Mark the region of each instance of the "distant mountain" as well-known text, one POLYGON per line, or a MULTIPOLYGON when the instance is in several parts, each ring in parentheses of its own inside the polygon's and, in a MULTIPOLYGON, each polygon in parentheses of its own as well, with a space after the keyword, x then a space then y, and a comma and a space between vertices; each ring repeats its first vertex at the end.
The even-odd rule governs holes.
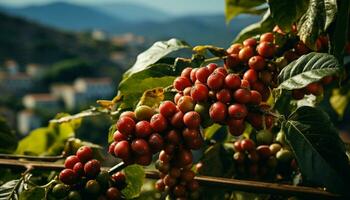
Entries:
POLYGON ((38 22, 42 24, 49 25, 58 28, 69 30, 78 31, 90 29, 95 28, 99 28, 103 29, 110 26, 115 25, 119 25, 127 23, 120 19, 116 19, 116 18, 103 13, 96 9, 91 8, 87 6, 83 6, 62 2, 56 2, 52 3, 43 5, 29 6, 21 8, 7 7, 2 9, 9 14, 22 17, 38 22))
POLYGON ((174 17, 169 14, 170 13, 163 12, 159 10, 143 5, 134 4, 130 3, 112 3, 108 4, 104 4, 96 7, 92 7, 92 8, 97 9, 103 13, 105 13, 118 19, 122 19, 126 21, 137 22, 147 21, 164 22, 174 17))
POLYGON ((86 35, 82 34, 67 33, 50 28, 16 17, 10 16, 0 13, 0 28, 7 31, 0 31, 0 64, 6 59, 14 59, 21 64, 33 63, 46 64, 51 64, 60 60, 70 58, 79 58, 96 63, 113 65, 109 61, 109 53, 113 48, 110 43, 96 41, 86 35))

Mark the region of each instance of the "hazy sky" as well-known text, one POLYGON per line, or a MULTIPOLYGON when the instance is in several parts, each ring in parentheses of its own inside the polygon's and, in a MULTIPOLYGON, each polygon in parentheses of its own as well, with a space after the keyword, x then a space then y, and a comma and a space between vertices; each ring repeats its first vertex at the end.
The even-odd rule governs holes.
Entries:
MULTIPOLYGON (((198 14, 202 13, 206 14, 211 13, 224 13, 224 0, 64 0, 67 2, 84 5, 88 4, 92 5, 97 4, 103 4, 123 2, 123 3, 127 2, 137 4, 146 5, 164 11, 168 11, 169 13, 178 15, 195 13, 198 14)), ((52 2, 63 1, 61 0, 0 0, 0 4, 4 5, 17 6, 23 6, 35 4, 44 4, 52 2)))

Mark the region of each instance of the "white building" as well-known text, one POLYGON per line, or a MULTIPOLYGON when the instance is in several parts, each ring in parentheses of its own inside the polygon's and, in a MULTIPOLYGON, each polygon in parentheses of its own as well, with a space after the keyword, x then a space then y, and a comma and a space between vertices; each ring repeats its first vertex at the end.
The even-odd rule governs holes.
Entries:
POLYGON ((114 92, 114 87, 110 78, 79 78, 75 80, 74 85, 75 90, 80 93, 84 94, 84 97, 88 100, 92 100, 103 99, 112 97, 112 96, 114 92))
POLYGON ((50 94, 28 94, 23 97, 23 105, 28 109, 33 109, 46 110, 49 112, 54 112, 58 111, 60 107, 59 100, 58 98, 50 94))
POLYGON ((60 99, 64 102, 66 108, 69 109, 73 109, 77 107, 78 106, 86 104, 87 102, 85 98, 83 93, 79 92, 78 93, 72 85, 64 84, 55 84, 51 86, 50 91, 53 96, 60 99))
POLYGON ((41 122, 39 117, 31 110, 26 109, 28 110, 23 110, 18 113, 17 116, 17 126, 19 133, 23 136, 27 135, 31 130, 38 128, 41 126, 41 122))

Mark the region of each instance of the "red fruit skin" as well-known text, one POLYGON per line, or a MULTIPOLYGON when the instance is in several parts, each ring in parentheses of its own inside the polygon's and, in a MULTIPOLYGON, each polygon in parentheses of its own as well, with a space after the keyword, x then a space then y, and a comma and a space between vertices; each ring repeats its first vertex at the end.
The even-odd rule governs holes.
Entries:
POLYGON ((76 183, 78 179, 78 175, 71 169, 64 169, 60 172, 59 177, 60 181, 64 183, 64 184, 71 185, 75 184, 76 183))
POLYGON ((179 99, 183 96, 185 96, 181 93, 176 93, 174 97, 174 103, 178 104, 179 99))
POLYGON ((80 162, 80 160, 77 156, 73 155, 69 156, 66 158, 64 165, 66 167, 64 168, 73 169, 74 165, 79 162, 80 162))
POLYGON ((196 70, 197 72, 198 68, 193 68, 190 74, 190 79, 192 82, 193 83, 197 80, 196 77, 196 70))
POLYGON ((315 83, 310 83, 310 84, 306 86, 306 90, 310 93, 316 96, 318 96, 322 94, 323 92, 323 88, 322 84, 321 84, 318 82, 313 82, 315 83))
POLYGON ((276 52, 276 48, 275 45, 269 42, 262 42, 257 46, 257 50, 258 54, 266 58, 270 58, 270 57, 274 56, 275 52, 276 52))
POLYGON ((243 139, 241 142, 241 149, 244 151, 251 151, 255 149, 255 144, 252 140, 248 139, 243 139))
POLYGON ((250 101, 249 103, 254 105, 258 105, 260 104, 262 100, 262 96, 261 95, 258 91, 254 90, 249 91, 251 92, 251 96, 250 101))
POLYGON ((258 56, 254 56, 250 58, 248 64, 250 68, 255 70, 258 71, 263 70, 266 64, 265 60, 262 56, 256 55, 258 56))
POLYGON ((226 89, 222 89, 216 93, 216 96, 217 100, 223 103, 225 103, 225 104, 230 102, 232 98, 231 95, 230 90, 226 89))
POLYGON ((179 151, 176 159, 176 165, 180 167, 184 167, 189 165, 192 164, 193 158, 192 152, 189 150, 183 149, 179 151))
POLYGON ((259 80, 257 81, 253 83, 252 82, 251 88, 257 91, 261 94, 262 98, 262 101, 267 101, 268 97, 269 99, 270 93, 271 93, 269 88, 264 84, 260 81, 259 80))
POLYGON ((248 62, 250 58, 254 56, 254 52, 253 48, 249 47, 251 46, 247 46, 243 48, 242 48, 239 52, 238 56, 241 61, 244 62, 248 62))
POLYGON ((77 150, 76 155, 79 159, 80 161, 84 163, 92 159, 93 157, 93 152, 91 148, 87 146, 83 146, 81 147, 77 150))
POLYGON ((152 160, 152 155, 151 153, 147 153, 149 154, 140 155, 136 157, 136 159, 135 163, 140 165, 147 166, 151 164, 152 160))
POLYGON ((129 117, 133 119, 135 122, 137 120, 136 117, 135 113, 132 111, 125 111, 118 117, 120 118, 125 117, 129 117))
POLYGON ((184 186, 180 185, 176 185, 173 190, 173 194, 177 197, 184 197, 186 194, 186 188, 184 186))
POLYGON ((200 135, 200 131, 197 129, 191 129, 187 128, 182 131, 182 135, 184 139, 184 140, 189 141, 197 139, 200 135))
POLYGON ((213 73, 220 73, 225 76, 227 75, 227 70, 223 67, 217 67, 219 68, 215 69, 213 73))
POLYGON ((200 116, 197 112, 193 111, 189 111, 191 112, 187 112, 184 116, 183 119, 185 126, 188 126, 186 127, 194 129, 199 127, 200 126, 200 122, 201 122, 200 116))
POLYGON ((108 200, 116 200, 121 198, 121 193, 118 189, 114 187, 110 187, 106 192, 106 196, 108 200))
POLYGON ((330 84, 333 80, 333 77, 331 76, 326 76, 327 77, 323 77, 321 80, 322 84, 326 85, 330 84))
MULTIPOLYGON (((207 83, 208 87, 211 89, 215 90, 219 90, 219 89, 223 88, 225 81, 225 75, 221 73, 217 72, 214 71, 208 78, 207 83)), ((217 69, 219 69, 218 67, 217 69)))
POLYGON ((269 42, 273 43, 274 41, 274 34, 270 32, 269 32, 262 34, 260 37, 260 42, 269 42))
POLYGON ((239 89, 235 91, 233 96, 234 96, 235 101, 242 104, 246 104, 250 102, 251 98, 251 94, 249 90, 248 89, 244 89, 243 88, 239 89))
POLYGON ((211 63, 206 66, 208 69, 210 73, 214 73, 213 72, 218 66, 218 65, 214 63, 211 63))
POLYGON ((294 46, 295 51, 298 55, 302 55, 306 54, 310 52, 310 50, 302 41, 298 41, 294 46))
POLYGON ((238 54, 239 52, 243 47, 243 45, 239 43, 234 43, 236 44, 232 44, 227 50, 227 53, 230 54, 238 54))
POLYGON ((165 117, 163 115, 159 114, 154 114, 156 115, 153 115, 150 121, 150 124, 153 130, 156 132, 160 133, 164 131, 165 129, 166 131, 167 125, 167 121, 165 117))
POLYGON ((181 176, 181 180, 186 181, 184 182, 189 182, 193 180, 195 176, 195 173, 190 169, 186 169, 182 171, 181 176))
POLYGON ((270 157, 271 155, 271 151, 268 145, 262 145, 258 146, 256 150, 260 157, 264 159, 266 159, 270 157))
POLYGON ((251 84, 257 81, 258 79, 258 75, 257 71, 254 70, 254 69, 250 69, 246 71, 243 76, 243 79, 248 81, 251 84))
MULTIPOLYGON (((264 128, 263 125, 263 118, 261 114, 255 113, 248 113, 247 119, 252 126, 256 129, 259 130, 264 128)), ((268 129, 272 127, 274 120, 273 116, 269 115, 265 115, 265 128, 268 129)))
POLYGON ((116 173, 112 175, 112 178, 115 182, 120 184, 125 183, 126 179, 125 174, 122 172, 116 172, 116 173))
POLYGON ((149 145, 148 145, 147 141, 146 141, 143 139, 135 139, 137 140, 133 140, 131 144, 131 148, 135 154, 141 155, 148 154, 150 151, 149 145))
POLYGON ((164 145, 164 141, 162 136, 157 133, 153 133, 148 139, 148 143, 152 153, 156 153, 160 151, 163 147, 164 145))
POLYGON ((117 142, 121 141, 122 140, 126 140, 127 138, 127 137, 117 130, 117 131, 114 132, 113 137, 114 141, 117 142))
POLYGON ((190 91, 191 96, 194 101, 204 101, 208 99, 208 95, 209 91, 206 85, 199 83, 200 84, 195 84, 191 89, 191 93, 190 91))
POLYGON ((160 114, 161 114, 167 118, 169 118, 173 116, 177 111, 176 103, 175 105, 173 102, 169 101, 165 101, 159 106, 159 110, 160 114))
POLYGON ((247 116, 248 112, 247 107, 243 104, 233 104, 228 107, 228 113, 231 118, 236 119, 243 119, 247 116))
POLYGON ((157 182, 155 183, 155 187, 159 192, 163 192, 165 189, 165 185, 162 179, 161 179, 157 180, 157 182))
POLYGON ((123 160, 125 160, 129 159, 129 157, 131 153, 131 149, 129 144, 128 141, 124 140, 119 142, 118 142, 115 147, 114 149, 114 153, 115 155, 123 160))
POLYGON ((221 102, 214 102, 216 103, 212 104, 209 110, 209 115, 211 119, 215 122, 219 123, 223 123, 227 116, 227 106, 221 102))
POLYGON ((210 74, 210 72, 208 68, 206 67, 203 67, 199 68, 196 72, 196 80, 200 81, 202 83, 206 83, 207 79, 210 74))
POLYGON ((166 175, 163 179, 164 184, 167 186, 171 188, 172 187, 176 184, 176 179, 170 176, 171 175, 166 175))
POLYGON ((243 89, 250 89, 250 85, 249 81, 243 79, 242 78, 240 87, 243 89))
POLYGON ((194 109, 195 104, 192 98, 193 97, 188 96, 184 96, 180 98, 177 104, 178 107, 180 111, 183 111, 181 112, 185 113, 194 109))
POLYGON ((113 142, 109 145, 108 152, 108 153, 113 154, 111 155, 115 156, 114 153, 114 149, 117 143, 118 142, 113 142))
POLYGON ((126 136, 133 134, 133 133, 135 129, 135 122, 132 118, 128 117, 121 117, 123 118, 119 118, 119 120, 117 122, 116 127, 117 125, 117 130, 126 136))
POLYGON ((167 154, 164 150, 162 150, 159 155, 159 160, 163 162, 164 163, 169 163, 170 159, 171 159, 171 155, 167 154))
POLYGON ((76 163, 73 167, 73 171, 80 177, 82 177, 84 174, 84 165, 80 162, 76 163))
POLYGON ((249 38, 245 40, 244 39, 243 44, 244 46, 255 47, 257 44, 257 40, 254 38, 249 38))
POLYGON ((241 147, 241 140, 238 140, 234 142, 234 149, 236 152, 240 152, 243 151, 241 147))
POLYGON ((191 82, 188 78, 184 77, 180 77, 182 76, 178 77, 174 80, 173 85, 174 88, 179 91, 183 91, 186 87, 190 87, 192 83, 191 82))
POLYGON ((136 123, 135 128, 135 133, 136 137, 140 138, 144 138, 147 137, 152 134, 153 131, 151 126, 149 122, 144 120, 142 121, 138 121, 140 122, 136 123))
POLYGON ((190 80, 190 76, 192 69, 191 67, 186 67, 188 68, 183 69, 181 73, 181 76, 186 78, 190 80))
POLYGON ((92 160, 91 160, 86 163, 85 162, 84 169, 85 175, 90 178, 94 178, 95 177, 99 174, 101 166, 99 161, 95 159, 94 159, 92 160))
POLYGON ((193 140, 188 141, 188 140, 185 141, 187 148, 194 150, 197 150, 201 148, 204 142, 203 138, 202 138, 199 133, 198 137, 193 140))
POLYGON ((245 129, 245 124, 243 119, 229 119, 227 122, 228 127, 229 129, 229 133, 234 136, 238 136, 242 135, 245 129))
POLYGON ((178 111, 178 112, 174 114, 170 121, 171 125, 175 127, 176 128, 180 128, 184 127, 183 118, 184 114, 180 111, 178 111))
POLYGON ((241 79, 240 79, 239 75, 235 74, 228 74, 225 78, 225 86, 230 89, 235 90, 239 88, 240 88, 241 83, 241 79))
POLYGON ((237 54, 232 54, 228 55, 225 61, 225 67, 228 71, 230 69, 232 70, 238 67, 239 66, 241 61, 240 60, 237 54))

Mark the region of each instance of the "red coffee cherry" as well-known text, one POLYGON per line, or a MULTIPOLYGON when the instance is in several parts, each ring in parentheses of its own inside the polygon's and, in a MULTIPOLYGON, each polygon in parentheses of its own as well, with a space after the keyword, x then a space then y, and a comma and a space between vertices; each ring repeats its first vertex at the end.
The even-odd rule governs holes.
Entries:
POLYGON ((135 133, 136 137, 143 138, 147 137, 151 134, 152 134, 153 131, 151 126, 149 122, 147 121, 140 121, 136 123, 135 128, 135 133))
POLYGON ((227 53, 230 54, 238 54, 239 52, 243 47, 243 45, 239 43, 234 43, 236 44, 232 44, 227 50, 227 53))
POLYGON ((167 186, 171 188, 171 187, 175 186, 176 182, 176 179, 170 176, 171 175, 166 175, 163 180, 164 184, 167 186))
POLYGON ((83 146, 81 147, 77 150, 76 155, 79 159, 80 161, 84 163, 92 159, 93 157, 93 152, 91 148, 87 146, 83 146))
POLYGON ((225 61, 225 67, 228 71, 228 69, 232 69, 232 70, 236 68, 236 67, 240 65, 241 60, 239 58, 237 54, 232 54, 228 55, 225 61))
POLYGON ((247 46, 243 48, 239 51, 239 52, 238 56, 241 61, 244 62, 248 62, 249 59, 254 56, 254 52, 253 48, 249 47, 251 46, 247 46))
POLYGON ((184 77, 180 77, 182 76, 178 77, 174 80, 173 85, 174 88, 179 91, 183 91, 186 87, 190 87, 192 83, 191 82, 188 78, 184 77))
POLYGON ((193 180, 195 176, 195 173, 190 169, 184 169, 181 174, 181 179, 186 182, 189 182, 193 180))
POLYGON ((154 114, 156 115, 153 115, 150 121, 150 124, 152 128, 155 132, 161 133, 163 131, 167 128, 167 121, 165 117, 163 115, 159 114, 154 114))
POLYGON ((252 90, 250 91, 251 95, 250 102, 248 102, 255 105, 259 105, 260 104, 262 100, 262 96, 261 95, 258 91, 254 90, 252 90))
POLYGON ((113 137, 113 138, 115 142, 118 142, 122 140, 126 140, 128 138, 126 136, 121 133, 121 132, 117 130, 117 131, 114 132, 113 137))
POLYGON ((214 102, 216 103, 212 104, 209 110, 209 114, 211 119, 215 122, 223 123, 227 115, 227 106, 221 102, 214 102))
POLYGON ((131 134, 133 134, 133 133, 135 129, 135 122, 132 118, 128 117, 121 117, 123 118, 119 118, 119 120, 117 122, 117 130, 118 130, 123 134, 127 136, 131 134))
POLYGON ((313 82, 315 83, 310 83, 310 84, 306 86, 306 90, 310 93, 316 96, 318 96, 322 94, 323 92, 323 88, 322 84, 318 82, 313 82))
POLYGON ((159 111, 163 116, 168 118, 173 116, 177 111, 176 104, 172 103, 174 102, 168 101, 164 101, 159 107, 159 111))
POLYGON ((176 178, 180 177, 181 173, 181 170, 178 168, 174 167, 170 169, 169 174, 170 176, 176 178))
POLYGON ((250 68, 256 70, 256 71, 260 71, 260 70, 264 69, 264 68, 266 64, 265 60, 262 56, 256 55, 258 56, 254 56, 250 58, 248 64, 250 68))
POLYGON ((186 194, 186 189, 185 187, 181 185, 176 185, 178 186, 175 186, 173 190, 173 194, 177 197, 184 197, 186 194))
POLYGON ((132 118, 135 122, 136 121, 136 117, 135 112, 131 111, 124 111, 119 117, 119 118, 128 117, 132 118))
POLYGON ((84 174, 84 165, 80 162, 76 163, 73 167, 73 171, 80 177, 82 177, 84 174))
POLYGON ((202 83, 206 83, 207 79, 210 74, 210 72, 208 68, 206 67, 203 67, 199 68, 196 72, 196 80, 198 80, 202 83))
POLYGON ((252 140, 248 139, 243 139, 241 142, 241 149, 245 151, 251 151, 255 149, 255 144, 252 140))
POLYGON ((112 175, 112 179, 117 183, 125 183, 126 179, 125 174, 122 172, 116 172, 116 173, 112 175))
POLYGON ((80 162, 79 158, 77 156, 73 155, 69 156, 66 158, 64 165, 66 167, 64 168, 73 169, 74 165, 79 162, 80 162))
POLYGON ((257 81, 258 79, 258 75, 256 71, 252 69, 250 69, 246 71, 243 76, 243 79, 248 81, 251 84, 257 81))
POLYGON ((255 47, 257 44, 257 40, 254 38, 249 38, 243 41, 243 45, 246 46, 255 47))
POLYGON ((159 160, 163 162, 164 163, 168 163, 171 159, 171 155, 167 154, 164 150, 162 150, 159 155, 159 160))
MULTIPOLYGON (((218 90, 222 88, 223 88, 225 81, 225 75, 221 73, 219 73, 214 71, 208 78, 207 83, 208 87, 214 90, 218 90)), ((219 69, 218 67, 217 69, 219 69)))
POLYGON ((234 119, 232 118, 228 120, 227 123, 229 129, 229 133, 234 136, 239 136, 243 134, 245 129, 245 124, 243 119, 234 119))
POLYGON ((163 147, 164 143, 163 137, 157 133, 153 133, 152 136, 151 134, 148 140, 148 143, 150 148, 153 153, 159 152, 163 147))
POLYGON ((275 52, 276 52, 276 48, 275 45, 269 42, 262 42, 257 46, 257 50, 258 54, 266 58, 270 58, 270 57, 274 56, 275 52))
POLYGON ((310 50, 302 41, 298 41, 294 46, 295 51, 298 55, 302 55, 306 54, 310 52, 310 50))
POLYGON ((190 79, 190 76, 192 69, 191 67, 186 67, 188 68, 183 69, 181 73, 181 76, 186 78, 189 79, 190 79))
POLYGON ((101 166, 100 167, 100 162, 98 160, 94 159, 92 160, 91 160, 86 163, 85 162, 84 169, 85 175, 88 177, 93 178, 97 176, 99 174, 101 166))
POLYGON ((163 192, 165 188, 165 185, 162 179, 161 179, 157 180, 157 182, 155 184, 156 191, 157 190, 161 192, 163 192))
POLYGON ((234 150, 237 152, 241 152, 242 151, 241 144, 241 140, 237 140, 236 142, 235 140, 233 147, 234 145, 234 150))
POLYGON ((225 76, 227 75, 227 70, 223 67, 217 67, 219 68, 215 69, 213 73, 220 73, 225 76))
POLYGON ((108 153, 112 154, 114 157, 114 150, 115 146, 117 143, 118 142, 113 142, 109 145, 108 152, 108 153))
POLYGON ((174 103, 176 103, 177 104, 179 100, 183 95, 184 97, 184 95, 180 93, 176 93, 174 97, 174 103))
POLYGON ((135 139, 137 140, 133 140, 131 144, 131 149, 137 154, 142 155, 147 154, 151 151, 150 150, 148 143, 143 139, 135 139))
POLYGON ((152 160, 152 154, 150 153, 149 153, 142 155, 138 155, 136 158, 135 163, 140 165, 147 166, 151 164, 152 160))
POLYGON ((243 89, 250 89, 250 84, 248 80, 246 80, 242 79, 241 82, 240 88, 241 87, 243 89))
POLYGON ((260 157, 264 159, 266 159, 270 157, 271 155, 271 151, 268 145, 262 145, 258 146, 256 150, 260 157))
POLYGON ((71 169, 65 169, 60 172, 59 177, 60 181, 64 183, 64 184, 71 185, 75 184, 77 182, 78 178, 77 174, 71 169))
POLYGON ((233 96, 236 101, 237 102, 242 104, 246 104, 250 102, 251 98, 251 93, 248 89, 244 89, 242 88, 240 89, 239 89, 235 91, 233 96))
POLYGON ((225 103, 225 104, 230 102, 231 100, 231 95, 230 90, 226 89, 222 89, 216 93, 216 96, 217 100, 223 103, 225 103))
POLYGON ((183 150, 179 150, 179 151, 176 158, 176 165, 179 165, 177 166, 183 167, 187 166, 191 164, 193 160, 193 156, 191 151, 186 149, 181 149, 183 150))
POLYGON ((118 142, 115 147, 114 151, 115 155, 123 160, 127 160, 129 157, 131 152, 129 151, 131 151, 130 146, 128 142, 129 141, 124 140, 119 142, 118 142))
POLYGON ((171 125, 175 127, 176 128, 182 128, 184 126, 183 119, 184 114, 180 111, 178 111, 178 112, 174 114, 170 121, 171 125))
POLYGON ((121 193, 118 189, 114 187, 110 187, 106 192, 106 196, 108 200, 113 200, 120 199, 121 197, 121 193))
POLYGON ((236 119, 243 119, 247 116, 248 112, 248 111, 245 105, 243 104, 233 104, 228 107, 228 113, 231 118, 236 119))
POLYGON ((225 78, 225 86, 230 89, 235 90, 239 88, 240 88, 241 83, 241 79, 240 79, 239 75, 235 74, 228 74, 225 78))
POLYGON ((209 91, 206 85, 199 83, 200 84, 195 84, 192 88, 190 93, 193 100, 196 101, 203 101, 207 100, 209 91))
POLYGON ((274 41, 274 34, 270 32, 269 32, 262 34, 260 37, 260 42, 269 42, 273 43, 274 41))
POLYGON ((198 128, 200 126, 200 122, 201 122, 200 116, 197 112, 193 111, 189 111, 191 112, 188 112, 184 115, 183 120, 185 125, 190 128, 198 128))
POLYGON ((197 80, 196 77, 196 70, 197 72, 198 68, 193 68, 190 74, 190 79, 192 82, 193 83, 197 80))
POLYGON ((193 97, 188 96, 184 96, 180 98, 177 104, 177 105, 179 109, 180 110, 184 113, 189 112, 187 111, 192 111, 194 108, 195 104, 192 98, 193 97))
POLYGON ((189 141, 197 139, 200 135, 200 133, 198 129, 191 129, 187 128, 182 131, 183 138, 187 141, 189 141))
POLYGON ((210 73, 214 72, 214 71, 218 66, 218 65, 214 63, 211 63, 206 66, 209 70, 210 73))

